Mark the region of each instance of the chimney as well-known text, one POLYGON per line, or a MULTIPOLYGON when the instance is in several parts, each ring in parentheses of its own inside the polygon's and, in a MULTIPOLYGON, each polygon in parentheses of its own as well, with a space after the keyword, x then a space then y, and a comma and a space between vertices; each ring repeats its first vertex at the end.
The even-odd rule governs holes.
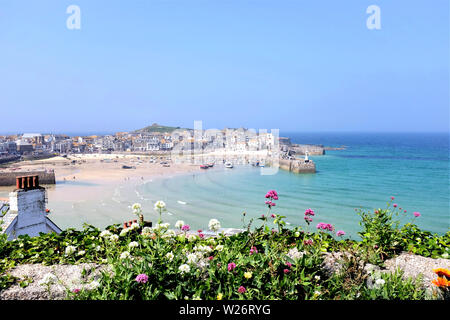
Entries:
POLYGON ((34 175, 32 176, 26 176, 16 177, 16 188, 18 189, 29 190, 38 189, 40 188, 39 183, 39 177, 38 175, 34 175))

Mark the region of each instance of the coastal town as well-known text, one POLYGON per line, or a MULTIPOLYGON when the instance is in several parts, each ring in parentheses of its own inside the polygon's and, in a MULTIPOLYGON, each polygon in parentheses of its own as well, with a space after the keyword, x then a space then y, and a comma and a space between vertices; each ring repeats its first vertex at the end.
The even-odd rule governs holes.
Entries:
POLYGON ((114 134, 82 136, 71 136, 63 134, 26 133, 0 136, 0 162, 4 162, 11 157, 40 158, 50 157, 55 155, 72 154, 115 153, 119 152, 157 154, 167 154, 175 149, 182 150, 191 150, 198 149, 203 150, 222 149, 230 151, 252 151, 265 150, 274 151, 275 146, 279 145, 279 150, 287 155, 288 151, 295 151, 299 154, 305 154, 305 150, 312 154, 324 154, 324 146, 300 145, 292 144, 289 138, 280 137, 277 142, 274 133, 256 133, 256 131, 242 128, 238 129, 202 130, 198 136, 193 129, 183 129, 172 127, 161 126, 156 123, 146 128, 130 132, 118 132, 114 134))
POLYGON ((0 163, 49 159, 59 156, 64 157, 82 155, 106 155, 111 154, 152 156, 154 161, 158 158, 171 161, 171 157, 194 159, 196 164, 200 164, 204 162, 227 161, 232 159, 237 163, 265 164, 267 157, 274 157, 284 160, 295 160, 298 156, 321 155, 325 153, 325 147, 318 145, 304 145, 292 144, 289 137, 279 137, 271 132, 262 132, 258 133, 254 130, 245 129, 197 130, 163 126, 155 123, 145 128, 130 132, 118 132, 114 134, 85 136, 58 134, 28 133, 0 136, 0 163))

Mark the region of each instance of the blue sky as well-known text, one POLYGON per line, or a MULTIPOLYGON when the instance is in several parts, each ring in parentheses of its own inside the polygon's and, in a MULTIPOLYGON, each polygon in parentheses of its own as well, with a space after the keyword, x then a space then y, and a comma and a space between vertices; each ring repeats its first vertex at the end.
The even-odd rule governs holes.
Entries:
POLYGON ((0 0, 0 84, 1 132, 108 132, 134 130, 155 122, 174 126, 193 127, 193 120, 202 120, 205 128, 239 127, 278 129, 285 131, 449 131, 449 0, 420 1, 380 0, 317 1, 287 0, 186 0, 106 1, 96 0, 46 1, 0 0), (69 30, 66 26, 66 8, 73 3, 81 8, 81 30, 69 30), (374 3, 381 8, 381 30, 369 30, 366 26, 366 8, 374 3))

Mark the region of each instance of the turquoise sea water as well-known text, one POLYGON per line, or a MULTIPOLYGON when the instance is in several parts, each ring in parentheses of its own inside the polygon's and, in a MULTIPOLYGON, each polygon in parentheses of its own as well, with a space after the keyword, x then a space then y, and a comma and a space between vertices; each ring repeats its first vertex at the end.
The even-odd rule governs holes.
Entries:
MULTIPOLYGON (((316 163, 318 172, 314 174, 295 174, 280 170, 276 175, 261 175, 259 169, 249 166, 236 166, 229 170, 220 165, 198 173, 150 180, 144 183, 140 180, 106 187, 94 184, 71 181, 59 181, 55 186, 48 186, 48 206, 51 210, 50 218, 62 228, 74 227, 81 228, 84 222, 102 228, 108 225, 137 218, 131 213, 131 205, 136 202, 142 203, 146 220, 156 221, 158 217, 152 206, 156 200, 165 200, 168 211, 163 216, 164 221, 173 224, 181 218, 194 229, 206 229, 210 218, 218 218, 224 227, 242 227, 242 212, 246 211, 246 222, 266 212, 264 195, 272 188, 278 191, 279 199, 273 211, 286 216, 291 226, 304 225, 304 210, 311 207, 316 213, 311 229, 319 222, 333 223, 337 229, 346 231, 349 236, 355 239, 360 228, 355 208, 371 209, 385 207, 391 196, 395 197, 395 203, 408 211, 404 223, 412 220, 414 210, 422 214, 415 221, 421 228, 442 234, 450 228, 449 189, 449 134, 350 134, 323 133, 319 134, 281 133, 297 143, 307 143, 338 147, 345 144, 346 150, 327 151, 325 156, 311 156, 316 163)), ((0 189, 0 197, 7 197, 10 188, 0 189)))
POLYGON ((297 143, 316 143, 328 146, 346 146, 346 150, 327 151, 326 155, 310 157, 317 163, 317 174, 294 174, 280 170, 277 174, 268 176, 260 175, 260 169, 249 166, 237 166, 233 169, 226 169, 220 166, 202 173, 152 181, 137 187, 136 191, 142 199, 146 199, 143 204, 149 206, 155 200, 165 200, 169 213, 164 214, 164 220, 173 223, 180 218, 195 228, 205 228, 210 218, 218 218, 224 227, 241 227, 242 212, 246 211, 246 219, 257 217, 266 212, 264 195, 270 189, 276 189, 280 197, 273 212, 287 216, 286 220, 292 225, 304 225, 303 214, 305 209, 312 208, 316 213, 312 227, 319 222, 333 223, 337 229, 346 231, 349 236, 355 238, 360 227, 355 208, 371 209, 385 207, 391 196, 395 197, 394 203, 408 212, 402 221, 407 222, 412 220, 414 211, 420 212, 422 216, 414 220, 421 228, 442 234, 446 232, 450 226, 449 191, 449 134, 313 134, 283 133, 297 143))

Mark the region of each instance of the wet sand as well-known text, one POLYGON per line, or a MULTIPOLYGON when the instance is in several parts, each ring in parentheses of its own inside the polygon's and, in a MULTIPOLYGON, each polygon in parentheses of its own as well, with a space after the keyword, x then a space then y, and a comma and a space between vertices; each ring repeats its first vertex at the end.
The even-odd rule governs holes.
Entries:
MULTIPOLYGON (((79 229, 85 222, 101 227, 114 223, 121 223, 127 219, 136 218, 131 214, 130 205, 135 202, 146 202, 145 207, 150 213, 154 202, 142 200, 135 192, 137 187, 154 179, 169 178, 179 175, 200 173, 201 170, 198 165, 182 163, 173 163, 169 160, 157 159, 155 163, 150 163, 150 157, 131 155, 98 155, 92 154, 63 157, 58 157, 42 160, 20 162, 9 166, 18 168, 22 170, 53 169, 56 177, 56 185, 43 185, 47 188, 48 200, 47 208, 51 210, 50 218, 62 228, 74 227, 79 229), (159 162, 167 161, 171 167, 165 167, 159 162), (133 167, 133 169, 122 169, 123 165, 133 167)), ((9 194, 15 187, 0 187, 0 198, 7 199, 9 194)))

